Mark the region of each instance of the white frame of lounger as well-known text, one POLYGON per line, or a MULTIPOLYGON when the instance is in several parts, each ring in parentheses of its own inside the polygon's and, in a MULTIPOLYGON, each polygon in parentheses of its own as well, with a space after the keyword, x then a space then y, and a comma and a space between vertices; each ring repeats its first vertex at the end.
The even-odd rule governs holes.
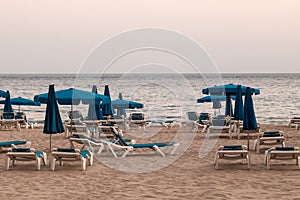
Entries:
POLYGON ((299 147, 294 147, 294 150, 286 150, 288 151, 280 150, 275 150, 276 147, 272 147, 271 149, 265 151, 265 155, 264 162, 266 166, 267 169, 270 169, 271 167, 271 160, 291 160, 295 159, 296 160, 296 164, 300 170, 300 154, 299 147))
POLYGON ((219 165, 219 159, 235 160, 240 159, 246 159, 247 167, 248 170, 250 167, 250 155, 248 149, 247 151, 247 146, 243 145, 242 146, 242 150, 223 150, 224 146, 220 146, 218 149, 218 150, 215 155, 215 158, 214 163, 215 169, 218 169, 219 165))
POLYGON ((255 153, 260 153, 261 146, 272 146, 270 147, 277 145, 282 145, 280 146, 285 147, 285 139, 283 131, 279 131, 280 136, 272 137, 263 137, 264 132, 261 132, 257 139, 255 139, 254 144, 254 150, 257 152, 255 153))
POLYGON ((12 152, 12 148, 10 148, 6 154, 6 159, 5 168, 8 172, 11 163, 13 167, 16 163, 16 161, 32 161, 36 160, 36 165, 38 172, 41 168, 41 164, 47 165, 47 155, 44 151, 42 157, 38 157, 35 153, 35 149, 34 148, 30 148, 30 151, 32 152, 12 152))
POLYGON ((60 166, 63 166, 63 162, 66 161, 66 162, 81 161, 82 170, 85 171, 86 171, 87 165, 88 163, 91 167, 93 164, 93 154, 91 151, 90 154, 87 158, 83 158, 81 154, 79 149, 75 149, 75 152, 65 152, 57 151, 57 148, 53 148, 51 153, 50 156, 50 167, 52 171, 55 171, 55 167, 56 161, 59 161, 60 166))
MULTIPOLYGON (((113 150, 112 147, 122 148, 126 151, 125 152, 122 156, 123 157, 125 157, 129 152, 134 150, 134 147, 129 145, 127 146, 125 146, 121 145, 123 146, 114 143, 108 142, 106 140, 106 142, 108 145, 110 149, 116 158, 116 155, 115 155, 113 150)), ((177 149, 180 145, 180 143, 177 143, 177 142, 172 145, 162 146, 165 147, 173 147, 173 149, 170 154, 171 155, 175 155, 175 153, 177 149)), ((152 147, 149 148, 152 149, 156 152, 160 153, 164 158, 165 156, 165 155, 160 149, 157 145, 155 145, 152 147)), ((114 128, 116 127, 112 127, 117 134, 119 132, 114 128)), ((134 142, 135 144, 135 141, 134 142)))

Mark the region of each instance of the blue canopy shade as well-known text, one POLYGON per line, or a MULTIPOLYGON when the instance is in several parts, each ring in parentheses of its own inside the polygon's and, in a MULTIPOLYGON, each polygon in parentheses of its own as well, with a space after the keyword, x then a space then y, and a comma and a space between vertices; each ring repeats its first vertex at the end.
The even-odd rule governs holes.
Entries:
POLYGON ((113 113, 112 107, 110 94, 109 87, 108 85, 105 85, 104 95, 108 98, 109 98, 109 102, 106 102, 102 103, 102 114, 105 116, 111 115, 112 117, 113 113))
MULTIPOLYGON (((57 102, 61 105, 79 105, 81 101, 84 104, 88 104, 96 102, 96 103, 100 104, 100 100, 104 103, 109 103, 110 101, 111 100, 107 97, 103 95, 90 92, 73 88, 57 91, 55 93, 57 102)), ((36 101, 42 103, 47 103, 48 96, 48 92, 43 94, 37 95, 34 97, 34 101, 36 101)))
MULTIPOLYGON (((32 100, 20 97, 16 97, 18 98, 11 98, 10 100, 12 105, 20 105, 35 106, 40 106, 40 103, 32 100)), ((0 104, 5 104, 5 102, 6 101, 2 100, 1 99, 0 104)))
MULTIPOLYGON (((218 95, 236 95, 237 87, 237 85, 235 84, 226 84, 224 85, 217 86, 206 88, 205 87, 202 91, 203 94, 218 95)), ((259 89, 251 88, 250 91, 256 95, 260 94, 260 90, 259 89)), ((243 96, 244 95, 246 94, 246 86, 241 86, 241 90, 243 96)))
MULTIPOLYGON (((94 103, 90 103, 89 106, 87 119, 92 120, 99 120, 103 119, 103 116, 100 108, 100 104, 97 104, 95 101, 94 103)), ((98 93, 96 85, 93 85, 92 90, 93 93, 98 94, 98 93)))
MULTIPOLYGON (((19 113, 20 111, 20 107, 21 105, 32 106, 40 106, 40 103, 38 102, 36 102, 32 100, 20 97, 16 97, 18 98, 14 98, 10 99, 12 105, 19 105, 19 113)), ((5 104, 5 102, 6 101, 2 100, 1 99, 0 104, 5 104)))
POLYGON ((138 108, 142 108, 145 106, 141 103, 140 103, 132 101, 117 99, 118 100, 113 100, 112 103, 113 108, 116 109, 122 108, 131 109, 138 108))
POLYGON ((3 112, 13 112, 12 106, 10 98, 10 94, 8 90, 7 92, 8 96, 6 98, 4 104, 5 104, 4 107, 3 112))
POLYGON ((113 109, 117 109, 117 116, 119 117, 123 115, 124 116, 126 116, 126 110, 124 109, 133 109, 138 108, 142 108, 145 106, 141 103, 136 102, 132 101, 124 100, 123 99, 122 93, 119 93, 119 99, 115 100, 112 101, 112 105, 113 109))
POLYGON ((57 106, 56 96, 54 88, 54 85, 50 85, 49 88, 47 103, 45 118, 43 133, 48 134, 50 134, 50 152, 51 150, 51 134, 61 133, 64 132, 64 128, 59 111, 58 104, 57 106))
POLYGON ((4 98, 8 97, 8 93, 4 91, 0 90, 0 97, 4 97, 4 98))
POLYGON ((244 109, 242 97, 241 85, 238 85, 237 88, 236 94, 236 98, 234 112, 234 119, 237 120, 243 120, 244 116, 244 109))
POLYGON ((247 89, 245 99, 244 112, 243 129, 246 130, 255 130, 259 127, 257 127, 257 123, 255 114, 253 102, 252 97, 252 91, 250 87, 247 87, 247 89))
MULTIPOLYGON (((213 102, 214 101, 226 101, 226 96, 224 95, 209 95, 211 96, 207 96, 197 99, 197 103, 213 102)), ((235 96, 230 97, 234 100, 235 100, 235 96)))

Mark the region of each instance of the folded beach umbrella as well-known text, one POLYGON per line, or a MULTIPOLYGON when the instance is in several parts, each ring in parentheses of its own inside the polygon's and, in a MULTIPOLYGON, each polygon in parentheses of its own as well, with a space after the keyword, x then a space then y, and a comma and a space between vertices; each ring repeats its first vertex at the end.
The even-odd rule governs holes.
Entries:
MULTIPOLYGON (((100 104, 95 101, 96 102, 93 102, 89 104, 88 113, 87 119, 92 120, 99 120, 103 119, 103 117, 102 112, 100 108, 100 104)), ((98 94, 96 85, 93 85, 92 90, 93 93, 98 94)))
POLYGON ((232 96, 228 95, 226 97, 226 102, 225 115, 228 116, 233 116, 232 102, 231 97, 232 96))
POLYGON ((243 120, 244 116, 244 109, 242 97, 241 85, 238 85, 237 87, 236 96, 234 112, 234 120, 243 120))
POLYGON ((64 128, 59 111, 58 105, 57 104, 55 92, 54 87, 54 85, 49 85, 49 89, 47 97, 47 104, 45 118, 43 133, 48 134, 50 134, 50 152, 51 150, 51 135, 64 132, 64 128))
MULTIPOLYGON (((20 97, 16 97, 18 98, 11 98, 10 100, 12 105, 19 105, 19 113, 20 111, 20 107, 21 105, 30 106, 40 106, 40 103, 32 100, 20 97)), ((6 101, 2 100, 1 99, 0 104, 5 104, 5 102, 6 101)))
POLYGON ((249 131, 252 130, 257 130, 258 127, 257 124, 254 108, 252 97, 252 95, 253 89, 252 91, 250 87, 247 87, 246 92, 245 99, 244 112, 243 129, 248 131, 248 151, 249 149, 249 131))
POLYGON ((113 112, 112 107, 110 94, 109 87, 108 85, 105 85, 104 95, 108 98, 109 98, 109 102, 102 103, 102 113, 104 116, 108 116, 108 115, 112 116, 113 114, 113 112))
POLYGON ((12 106, 10 98, 10 94, 8 90, 7 92, 8 96, 6 98, 4 103, 4 107, 3 112, 13 112, 12 106))

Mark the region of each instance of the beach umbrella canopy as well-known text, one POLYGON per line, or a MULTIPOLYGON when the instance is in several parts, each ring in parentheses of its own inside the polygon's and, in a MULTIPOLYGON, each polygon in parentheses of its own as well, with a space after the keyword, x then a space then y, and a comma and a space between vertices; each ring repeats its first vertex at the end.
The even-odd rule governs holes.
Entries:
POLYGON ((138 108, 142 108, 145 106, 141 103, 132 101, 124 100, 122 96, 122 93, 119 93, 119 99, 113 100, 112 103, 112 107, 115 109, 117 109, 117 116, 126 116, 126 110, 124 109, 133 109, 138 108))
POLYGON ((241 85, 238 85, 237 87, 236 96, 234 112, 234 120, 243 120, 244 116, 244 109, 242 97, 241 85))
POLYGON ((109 87, 108 85, 105 85, 104 95, 110 100, 107 102, 102 103, 102 114, 105 116, 111 115, 112 117, 113 113, 112 107, 110 94, 109 87))
POLYGON ((10 94, 8 90, 7 92, 8 96, 6 98, 4 103, 4 107, 3 112, 13 112, 12 106, 10 98, 10 94))
POLYGON ((243 130, 248 130, 248 151, 249 149, 249 131, 252 130, 257 130, 257 123, 254 108, 252 97, 252 91, 250 87, 247 87, 246 92, 245 98, 244 115, 243 126, 243 130))
MULTIPOLYGON (((209 95, 211 96, 207 96, 197 99, 197 103, 213 102, 214 101, 226 101, 226 96, 224 95, 209 95)), ((235 100, 235 96, 230 97, 234 100, 235 100)))
MULTIPOLYGON (((69 88, 71 89, 60 90, 55 92, 56 99, 59 104, 62 105, 79 105, 81 101, 84 104, 88 104, 93 103, 95 102, 100 104, 100 101, 105 102, 110 102, 109 98, 103 95, 90 92, 73 88, 69 88)), ((43 93, 45 94, 41 94, 34 96, 34 101, 36 101, 42 103, 47 103, 48 97, 48 93, 43 93)))
POLYGON ((47 102, 47 104, 45 118, 43 133, 48 134, 50 134, 50 152, 51 150, 51 135, 64 132, 64 128, 59 111, 59 110, 56 99, 56 94, 54 89, 54 85, 49 85, 49 91, 47 97, 48 97, 47 102))
MULTIPOLYGON (((96 102, 92 102, 94 103, 90 103, 89 106, 87 119, 92 120, 98 120, 103 119, 103 117, 102 113, 100 109, 100 104, 96 102)), ((96 85, 93 85, 92 90, 93 93, 98 94, 97 88, 96 85)))
MULTIPOLYGON (((16 97, 18 98, 11 98, 10 100, 12 105, 19 105, 19 113, 20 111, 20 107, 21 105, 30 106, 40 106, 40 103, 32 100, 20 97, 16 97)), ((0 104, 5 104, 5 102, 6 101, 2 100, 1 99, 0 104)))
POLYGON ((0 90, 0 97, 4 97, 4 98, 8 97, 8 93, 4 91, 0 90))
MULTIPOLYGON (((202 89, 202 93, 204 94, 217 95, 236 95, 238 85, 234 84, 224 84, 226 85, 222 85, 210 87, 202 89)), ((259 89, 251 88, 251 92, 256 95, 260 94, 260 90, 259 89)), ((244 95, 246 94, 246 86, 241 86, 241 90, 243 96, 244 95)))

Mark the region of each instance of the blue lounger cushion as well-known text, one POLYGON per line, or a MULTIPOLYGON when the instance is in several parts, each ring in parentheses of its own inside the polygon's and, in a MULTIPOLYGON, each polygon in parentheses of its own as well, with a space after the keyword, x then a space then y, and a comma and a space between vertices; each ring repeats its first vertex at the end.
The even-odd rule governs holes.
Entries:
POLYGON ((127 146, 131 146, 135 148, 151 148, 155 146, 159 147, 172 146, 175 144, 176 144, 176 142, 173 142, 169 143, 153 143, 137 144, 130 144, 127 146))
POLYGON ((86 150, 80 150, 80 153, 83 158, 87 158, 90 154, 90 151, 86 150))
POLYGON ((223 149, 224 150, 243 150, 242 146, 240 145, 226 145, 228 146, 224 146, 223 149))
POLYGON ((279 132, 280 131, 276 131, 272 132, 265 132, 263 133, 263 137, 276 137, 281 136, 279 132))
POLYGON ((275 150, 284 151, 293 151, 294 149, 294 147, 290 146, 288 147, 275 147, 275 150))
POLYGON ((26 144, 26 141, 7 141, 5 142, 0 142, 0 147, 9 147, 13 144, 14 145, 19 145, 26 144))
POLYGON ((73 148, 57 148, 57 151, 62 152, 75 152, 75 149, 73 148))
POLYGON ((12 152, 31 152, 30 148, 12 148, 12 152))
POLYGON ((40 151, 36 151, 35 153, 37 157, 43 157, 44 153, 45 152, 40 151))

